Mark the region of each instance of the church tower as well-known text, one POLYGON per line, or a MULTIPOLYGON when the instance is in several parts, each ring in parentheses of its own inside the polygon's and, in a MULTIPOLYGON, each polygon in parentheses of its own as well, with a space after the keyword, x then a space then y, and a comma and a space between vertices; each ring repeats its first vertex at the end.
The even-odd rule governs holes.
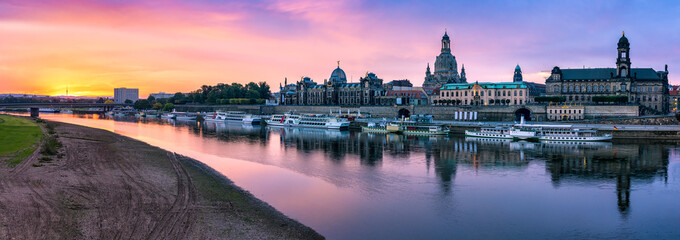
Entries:
POLYGON ((523 80, 522 73, 521 69, 519 65, 517 65, 514 71, 513 82, 522 82, 523 80))
POLYGON ((450 39, 447 33, 447 31, 445 31, 445 35, 443 36, 441 41, 442 43, 441 53, 451 53, 450 44, 450 39))
POLYGON ((465 70, 464 65, 463 63, 461 70, 460 77, 460 81, 463 82, 467 82, 465 70))
POLYGON ((431 76, 431 72, 430 67, 428 62, 426 70, 426 77, 430 77, 431 76))
POLYGON ((625 32, 624 32, 618 43, 618 56, 616 64, 617 66, 617 75, 622 78, 626 77, 630 77, 630 65, 631 65, 629 53, 630 49, 629 47, 630 45, 628 40, 625 36, 625 32))

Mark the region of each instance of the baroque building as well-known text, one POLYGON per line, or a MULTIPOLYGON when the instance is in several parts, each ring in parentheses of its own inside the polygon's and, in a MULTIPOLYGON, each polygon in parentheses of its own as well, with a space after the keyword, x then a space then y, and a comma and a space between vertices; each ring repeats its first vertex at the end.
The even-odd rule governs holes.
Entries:
POLYGON ((564 96, 567 103, 590 104, 595 103, 592 97, 601 96, 625 96, 629 102, 641 105, 644 112, 667 112, 669 108, 668 97, 668 71, 667 64, 664 71, 656 71, 651 68, 631 68, 630 42, 624 34, 619 40, 617 46, 618 55, 616 61, 616 68, 599 68, 565 69, 554 67, 546 81, 548 96, 564 96))
POLYGON ((367 72, 365 77, 360 78, 359 83, 348 83, 345 72, 339 66, 338 61, 338 67, 333 70, 329 79, 324 80, 324 84, 318 84, 308 77, 303 77, 295 84, 287 84, 287 78, 285 81, 285 86, 280 86, 280 91, 282 98, 280 103, 291 105, 383 105, 386 92, 383 86, 383 80, 379 78, 373 73, 367 72))
POLYGON ((466 83, 464 68, 463 66, 459 75, 456 59, 451 50, 451 42, 446 30, 441 42, 441 53, 436 57, 434 73, 432 73, 429 64, 427 66, 425 80, 422 87, 431 88, 439 88, 448 83, 466 83))
POLYGON ((514 82, 510 83, 452 83, 444 85, 439 92, 439 96, 434 104, 439 105, 521 105, 528 104, 532 101, 534 96, 531 95, 531 86, 525 82, 514 82))

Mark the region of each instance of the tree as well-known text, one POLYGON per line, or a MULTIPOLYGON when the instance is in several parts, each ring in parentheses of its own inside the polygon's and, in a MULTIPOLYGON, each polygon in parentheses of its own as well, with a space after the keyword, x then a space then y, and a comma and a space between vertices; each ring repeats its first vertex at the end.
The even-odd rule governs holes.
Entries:
POLYGON ((534 98, 535 101, 540 103, 549 102, 562 102, 566 101, 566 97, 562 96, 538 96, 534 98))
POLYGON ((149 96, 147 99, 150 103, 155 101, 156 100, 154 96, 150 95, 149 96))
POLYGON ((126 104, 131 104, 134 102, 132 100, 128 99, 127 99, 123 102, 126 104))
POLYGON ((163 108, 163 104, 156 102, 158 103, 154 103, 152 109, 157 110, 161 110, 163 108))
POLYGON ((170 103, 166 103, 163 108, 163 111, 171 111, 175 108, 174 104, 170 103))
POLYGON ((108 99, 110 100, 107 100, 103 103, 108 104, 113 104, 114 102, 115 101, 108 99))
POLYGON ((267 83, 263 81, 264 82, 259 82, 259 86, 260 98, 265 99, 269 99, 271 96, 271 92, 270 87, 267 83))
POLYGON ((152 106, 149 101, 150 100, 142 99, 141 100, 137 100, 134 104, 134 108, 139 110, 143 110, 150 109, 152 106))
POLYGON ((104 99, 100 97, 96 102, 97 103, 105 103, 105 100, 104 99))
POLYGON ((258 91, 251 89, 249 90, 248 90, 245 97, 249 99, 256 99, 260 97, 260 93, 258 91))

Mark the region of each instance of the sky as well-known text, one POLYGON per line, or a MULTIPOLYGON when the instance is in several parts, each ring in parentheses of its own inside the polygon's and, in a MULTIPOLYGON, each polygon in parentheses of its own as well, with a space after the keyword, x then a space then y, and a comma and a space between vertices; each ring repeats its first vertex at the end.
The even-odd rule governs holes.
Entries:
POLYGON ((1 0, 0 5, 0 93, 64 95, 68 87, 70 96, 111 96, 115 87, 140 88, 140 97, 155 92, 190 92, 204 85, 266 81, 276 90, 286 77, 291 84, 306 75, 319 83, 328 78, 338 62, 351 81, 356 82, 369 71, 386 81, 408 79, 416 86, 422 85, 427 64, 432 65, 440 51, 440 41, 444 31, 448 31, 459 68, 464 64, 469 82, 511 82, 515 65, 521 65, 525 80, 543 83, 551 68, 615 67, 616 43, 624 30, 631 43, 631 59, 633 67, 650 67, 660 71, 668 63, 670 84, 680 83, 674 76, 680 67, 680 1, 616 1, 612 0, 536 1, 521 0, 507 1, 452 1, 270 0, 236 1, 213 0, 93 1, 71 0, 1 0))

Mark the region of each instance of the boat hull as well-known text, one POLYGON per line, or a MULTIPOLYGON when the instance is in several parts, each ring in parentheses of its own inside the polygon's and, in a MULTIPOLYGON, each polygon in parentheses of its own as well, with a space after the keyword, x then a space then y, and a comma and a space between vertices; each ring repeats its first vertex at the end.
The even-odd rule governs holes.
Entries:
POLYGON ((560 136, 543 136, 538 139, 541 141, 558 141, 562 142, 566 141, 595 142, 604 141, 608 141, 612 140, 612 136, 587 136, 589 137, 581 136, 568 136, 564 137, 560 136))
POLYGON ((482 133, 475 131, 466 130, 465 132, 465 136, 470 137, 486 138, 505 139, 513 139, 514 137, 510 136, 512 135, 504 134, 500 134, 486 133, 482 133))

